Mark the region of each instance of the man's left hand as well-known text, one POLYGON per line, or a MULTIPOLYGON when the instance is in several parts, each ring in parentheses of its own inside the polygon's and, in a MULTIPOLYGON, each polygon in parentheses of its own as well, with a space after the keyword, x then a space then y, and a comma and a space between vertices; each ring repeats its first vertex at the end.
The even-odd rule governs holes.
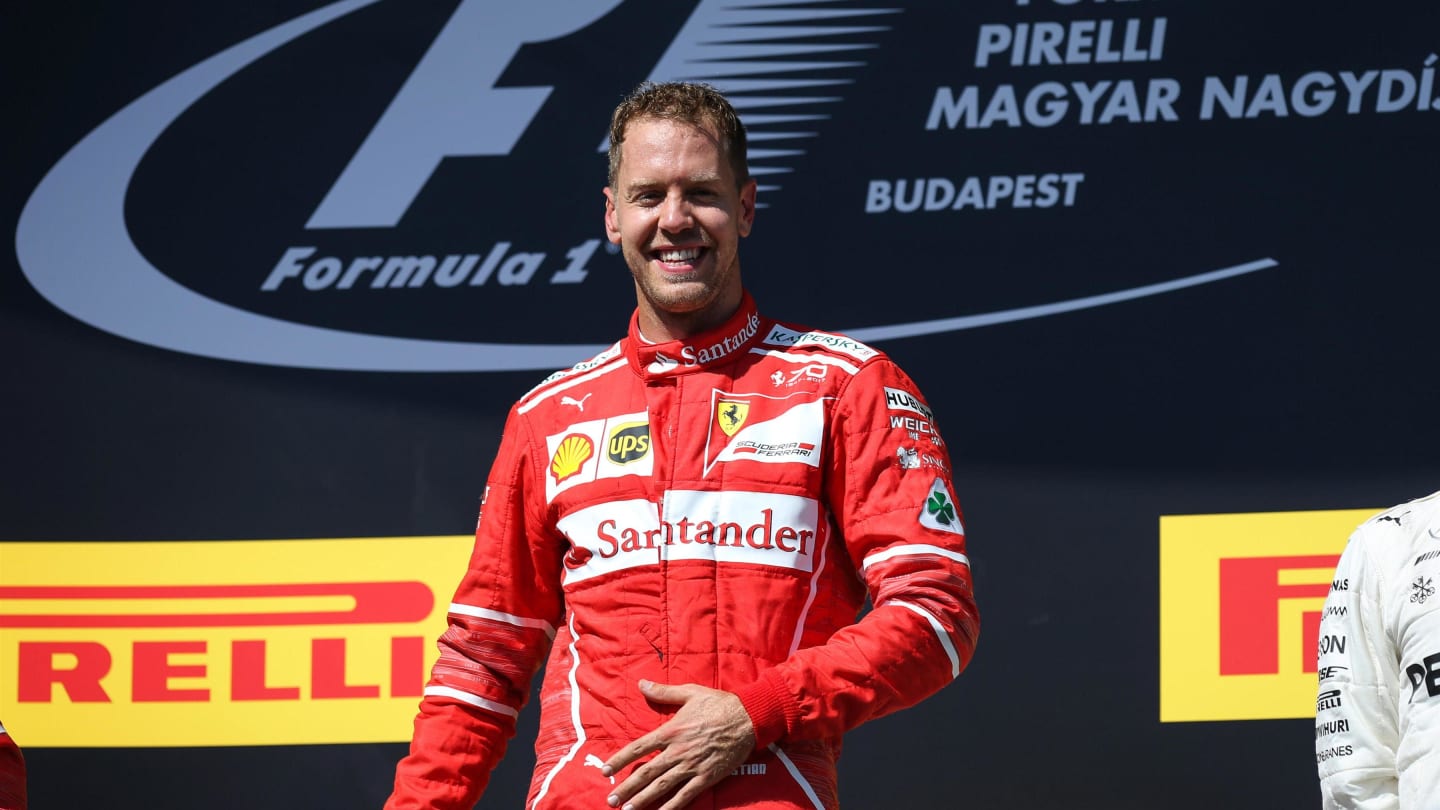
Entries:
POLYGON ((664 724, 625 747, 608 760, 603 771, 608 777, 649 753, 659 751, 658 755, 637 769, 619 785, 608 798, 609 805, 627 810, 642 810, 669 796, 656 810, 678 810, 687 806, 702 792, 730 774, 754 750, 755 738, 753 724, 736 694, 692 684, 665 685, 642 680, 639 689, 651 702, 681 706, 675 715, 664 724))

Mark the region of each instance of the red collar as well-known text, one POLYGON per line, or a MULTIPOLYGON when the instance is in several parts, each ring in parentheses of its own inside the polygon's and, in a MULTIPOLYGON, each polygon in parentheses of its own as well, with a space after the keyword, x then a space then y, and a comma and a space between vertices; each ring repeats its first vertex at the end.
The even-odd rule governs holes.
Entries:
POLYGON ((745 291, 739 308, 726 322, 714 329, 687 339, 654 344, 645 342, 641 337, 638 324, 638 309, 631 319, 625 352, 631 366, 642 378, 661 377, 694 372, 736 359, 764 338, 761 321, 754 301, 749 293, 745 291))

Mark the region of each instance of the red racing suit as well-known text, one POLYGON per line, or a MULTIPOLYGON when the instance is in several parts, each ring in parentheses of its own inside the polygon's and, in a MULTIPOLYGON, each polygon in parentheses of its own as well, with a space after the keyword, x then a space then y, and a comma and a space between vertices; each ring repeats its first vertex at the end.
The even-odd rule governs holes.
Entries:
POLYGON ((0 810, 27 810, 26 768, 23 754, 4 727, 0 724, 0 810))
POLYGON ((737 693, 754 724, 757 747, 746 762, 690 806, 828 810, 838 807, 835 769, 844 731, 917 702, 953 680, 970 660, 978 633, 978 617, 948 455, 929 409, 909 378, 885 355, 854 340, 764 319, 749 295, 723 327, 689 340, 649 345, 632 319, 629 336, 592 359, 551 376, 513 406, 486 489, 473 554, 449 611, 449 623, 417 716, 409 755, 400 762, 388 808, 467 808, 478 801, 548 649, 529 808, 598 808, 630 769, 607 779, 598 767, 623 746, 663 724, 676 708, 647 703, 636 683, 697 684, 737 693), (856 622, 868 594, 874 608, 856 622))

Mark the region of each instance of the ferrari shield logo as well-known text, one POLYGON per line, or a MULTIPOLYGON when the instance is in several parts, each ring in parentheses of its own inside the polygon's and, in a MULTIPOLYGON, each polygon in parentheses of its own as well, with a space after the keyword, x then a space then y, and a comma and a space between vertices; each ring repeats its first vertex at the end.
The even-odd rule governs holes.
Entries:
POLYGON ((799 391, 783 396, 772 396, 756 393, 739 393, 712 389, 711 400, 712 417, 705 447, 705 476, 721 462, 740 462, 748 464, 802 464, 817 468, 820 463, 828 398, 818 397, 814 391, 799 391))
POLYGON ((726 436, 733 437, 738 430, 744 425, 749 411, 749 403, 721 398, 717 404, 716 419, 721 429, 726 436))

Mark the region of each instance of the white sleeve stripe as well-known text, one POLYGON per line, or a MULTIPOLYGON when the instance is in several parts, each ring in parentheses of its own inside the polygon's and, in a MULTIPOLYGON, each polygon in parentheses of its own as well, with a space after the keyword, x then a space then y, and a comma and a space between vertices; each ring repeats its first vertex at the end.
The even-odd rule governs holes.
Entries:
POLYGON ((937 636, 951 662, 952 674, 952 679, 958 677, 960 670, 960 660, 957 652, 949 635, 940 622, 931 613, 916 605, 898 600, 892 600, 886 603, 905 608, 921 616, 926 619, 937 636))
POLYGON ((424 696, 439 696, 450 697, 465 703, 497 713, 511 717, 518 717, 518 710, 504 704, 495 702, 452 687, 431 685, 424 688, 424 696))
POLYGON ((912 544, 897 546, 866 556, 862 564, 862 570, 874 564, 899 556, 907 556, 929 554, 941 556, 968 566, 969 562, 966 555, 937 546, 926 544, 912 544))
POLYGON ((776 756, 799 785, 816 810, 824 810, 824 805, 809 782, 787 754, 776 744, 772 743, 768 747, 776 756))
POLYGON ((548 622, 541 619, 528 618, 492 610, 452 602, 449 607, 449 613, 470 616, 502 622, 517 626, 543 630, 551 640, 555 639, 556 629, 548 622))

